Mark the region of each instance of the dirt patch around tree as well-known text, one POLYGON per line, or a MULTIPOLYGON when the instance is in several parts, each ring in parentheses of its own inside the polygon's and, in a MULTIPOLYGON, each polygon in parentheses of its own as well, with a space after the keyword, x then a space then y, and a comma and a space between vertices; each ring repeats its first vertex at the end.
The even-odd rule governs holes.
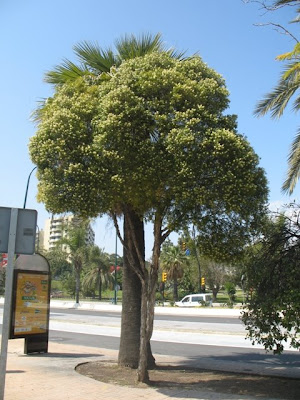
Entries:
POLYGON ((81 374, 91 378, 102 382, 116 385, 133 387, 141 389, 151 387, 155 388, 186 389, 196 390, 198 389, 227 394, 244 395, 249 395, 258 397, 269 397, 287 400, 300 400, 300 384, 299 380, 243 374, 197 369, 171 365, 158 365, 156 369, 149 371, 150 380, 149 384, 145 384, 137 383, 136 376, 136 371, 130 368, 118 366, 117 362, 97 361, 80 364, 76 367, 76 371, 81 374))

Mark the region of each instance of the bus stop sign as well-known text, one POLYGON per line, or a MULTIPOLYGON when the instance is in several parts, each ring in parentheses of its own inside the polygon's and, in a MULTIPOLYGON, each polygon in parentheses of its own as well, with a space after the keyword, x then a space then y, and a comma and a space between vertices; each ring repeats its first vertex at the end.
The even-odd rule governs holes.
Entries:
MULTIPOLYGON (((16 231, 15 246, 15 254, 33 254, 35 249, 36 228, 37 220, 37 211, 29 209, 18 209, 17 227, 16 231)), ((11 215, 11 208, 4 207, 0 207, 0 253, 8 253, 9 232, 11 215)))

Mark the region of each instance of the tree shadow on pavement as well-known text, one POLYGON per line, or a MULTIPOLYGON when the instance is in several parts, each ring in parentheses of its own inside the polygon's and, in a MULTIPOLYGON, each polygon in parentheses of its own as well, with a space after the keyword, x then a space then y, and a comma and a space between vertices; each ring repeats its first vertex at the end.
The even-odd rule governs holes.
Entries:
POLYGON ((77 372, 88 377, 99 381, 116 385, 133 387, 142 389, 150 387, 167 396, 173 398, 225 399, 249 399, 249 396, 256 397, 261 399, 266 398, 290 400, 299 400, 300 396, 300 380, 261 376, 252 374, 241 374, 233 372, 228 372, 186 367, 182 365, 175 365, 159 364, 157 368, 149 371, 150 381, 147 385, 137 383, 136 379, 137 375, 135 370, 128 368, 118 366, 116 362, 95 361, 81 364, 76 367, 77 372))
POLYGON ((225 371, 233 371, 241 373, 251 373, 263 375, 281 376, 300 379, 300 353, 296 352, 291 352, 278 355, 274 355, 273 353, 259 352, 246 352, 237 350, 228 355, 223 355, 221 354, 217 356, 209 354, 207 356, 199 355, 190 356, 184 359, 180 364, 192 367, 215 369, 225 371))

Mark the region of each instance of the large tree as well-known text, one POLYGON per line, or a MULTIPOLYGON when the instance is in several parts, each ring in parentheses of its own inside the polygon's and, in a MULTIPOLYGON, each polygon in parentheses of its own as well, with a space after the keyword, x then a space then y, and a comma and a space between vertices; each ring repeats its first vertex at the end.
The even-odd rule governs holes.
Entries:
MULTIPOLYGON (((155 35, 146 34, 139 37, 132 35, 126 35, 115 41, 115 50, 102 48, 96 43, 82 42, 74 46, 74 52, 79 62, 75 63, 67 59, 45 75, 45 81, 53 85, 57 88, 70 83, 75 83, 80 78, 84 78, 92 86, 97 86, 110 79, 112 75, 125 60, 133 59, 154 52, 165 52, 171 56, 179 59, 184 55, 171 49, 166 49, 159 33, 155 35)), ((121 334, 119 357, 120 364, 137 367, 139 355, 139 347, 135 344, 139 343, 140 329, 141 289, 141 284, 139 278, 129 265, 129 253, 131 262, 139 264, 136 247, 141 246, 138 250, 140 254, 144 254, 144 224, 143 217, 132 208, 128 207, 121 211, 118 204, 116 209, 112 208, 108 214, 112 215, 121 214, 124 219, 124 243, 123 290, 125 294, 123 298, 121 334), (140 239, 134 246, 130 242, 129 225, 134 225, 135 232, 140 239)), ((91 124, 91 118, 95 114, 94 103, 89 97, 86 102, 90 102, 91 111, 83 116, 84 126, 80 128, 85 132, 92 129, 91 124)), ((35 116, 36 121, 44 120, 43 113, 46 109, 43 101, 41 105, 36 111, 35 116)), ((149 364, 155 365, 149 345, 149 364)), ((93 90, 89 95, 94 96, 93 90)), ((94 214, 89 211, 87 215, 94 214)))
MULTIPOLYGON (((154 53, 123 62, 118 69, 111 71, 110 79, 96 85, 89 79, 79 77, 76 82, 58 87, 54 96, 44 107, 37 133, 31 140, 30 147, 31 157, 38 167, 39 187, 39 198, 51 210, 61 211, 67 209, 93 216, 102 213, 111 213, 118 229, 117 216, 121 214, 125 216, 125 234, 123 238, 117 230, 125 249, 124 258, 132 268, 128 274, 134 274, 136 285, 142 290, 141 305, 137 311, 141 322, 140 339, 139 380, 147 380, 147 352, 153 327, 155 292, 158 273, 161 246, 171 232, 192 222, 205 243, 214 242, 214 249, 231 241, 240 244, 245 242, 257 228, 264 209, 267 193, 265 176, 258 164, 258 158, 245 138, 236 132, 236 117, 223 114, 228 105, 228 94, 223 78, 209 67, 197 56, 183 60, 175 59, 164 53, 154 53), (142 225, 144 220, 152 220, 154 228, 154 242, 152 260, 149 268, 145 263, 142 225)), ((125 305, 127 293, 123 298, 125 305)))

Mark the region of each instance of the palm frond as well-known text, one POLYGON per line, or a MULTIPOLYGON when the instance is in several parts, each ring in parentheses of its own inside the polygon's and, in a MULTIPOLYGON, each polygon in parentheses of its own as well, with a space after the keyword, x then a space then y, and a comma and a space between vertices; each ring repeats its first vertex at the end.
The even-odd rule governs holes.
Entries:
POLYGON ((81 67, 66 59, 64 59, 62 64, 55 67, 54 70, 46 72, 44 79, 45 82, 56 85, 62 85, 68 82, 76 79, 89 73, 85 66, 81 67))
POLYGON ((299 82, 300 72, 300 58, 299 58, 293 62, 288 64, 286 67, 285 71, 282 76, 282 79, 296 82, 298 80, 299 82))
POLYGON ((290 60, 294 58, 297 58, 300 54, 300 43, 297 43, 294 47, 294 49, 290 52, 285 53, 280 55, 276 57, 277 60, 282 61, 286 60, 290 60))
POLYGON ((43 99, 38 101, 38 105, 36 109, 32 112, 29 119, 35 123, 39 123, 42 119, 45 112, 45 108, 47 101, 51 101, 51 98, 47 99, 43 99))
POLYGON ((298 22, 300 17, 300 13, 299 0, 277 0, 274 5, 277 7, 289 6, 296 7, 294 6, 298 7, 296 9, 297 16, 290 22, 298 22))
MULTIPOLYGON (((187 58, 185 56, 186 52, 187 51, 178 51, 173 48, 169 48, 171 49, 166 50, 166 53, 171 57, 178 60, 183 60, 187 58)), ((191 58, 190 56, 189 58, 191 58)))
POLYGON ((86 68, 97 74, 104 72, 109 72, 111 67, 118 64, 118 58, 116 57, 111 49, 104 50, 100 48, 98 44, 85 41, 73 46, 74 51, 80 60, 86 68))
POLYGON ((287 178, 284 183, 282 187, 282 192, 287 192, 291 195, 300 177, 300 130, 299 128, 296 136, 292 144, 290 153, 288 159, 288 166, 289 164, 287 178))
POLYGON ((290 5, 292 6, 297 5, 299 4, 299 0, 277 0, 274 2, 274 6, 277 7, 286 5, 290 5))
POLYGON ((295 83, 293 80, 285 80, 281 79, 278 84, 271 93, 267 94, 263 100, 259 101, 255 109, 254 114, 258 116, 264 116, 267 112, 271 111, 271 116, 274 118, 278 117, 279 118, 282 114, 288 103, 290 99, 299 88, 299 84, 298 79, 295 83))
POLYGON ((293 104, 293 110, 296 112, 300 110, 300 96, 298 96, 295 100, 293 104))
POLYGON ((115 46, 117 50, 121 60, 128 60, 137 57, 143 56, 149 53, 157 51, 163 51, 164 49, 160 33, 154 35, 148 34, 144 34, 137 38, 135 35, 126 35, 115 41, 115 46))

